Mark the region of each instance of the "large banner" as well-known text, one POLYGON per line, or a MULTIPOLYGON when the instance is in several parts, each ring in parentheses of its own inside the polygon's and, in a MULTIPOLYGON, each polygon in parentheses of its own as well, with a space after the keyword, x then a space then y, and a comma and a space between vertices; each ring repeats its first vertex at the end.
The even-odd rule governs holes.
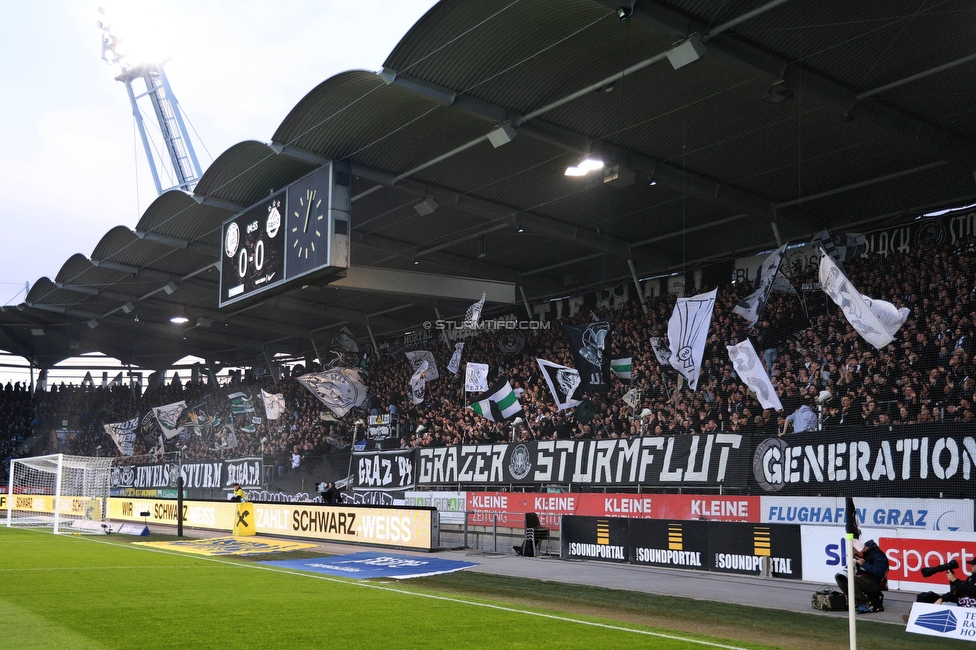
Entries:
POLYGON ((182 475, 185 489, 228 489, 235 483, 240 483, 244 489, 261 487, 263 472, 263 461, 259 458, 241 458, 241 459, 179 464, 174 462, 144 465, 128 465, 111 468, 110 488, 115 489, 128 488, 147 489, 176 488, 178 476, 182 475))
POLYGON ((748 438, 738 434, 718 433, 686 436, 655 436, 627 439, 535 441, 515 444, 469 445, 420 449, 416 458, 417 485, 458 484, 523 484, 552 483, 582 485, 641 485, 665 487, 704 486, 746 487, 750 454, 748 438))
POLYGON ((394 450, 390 451, 376 451, 357 453, 353 453, 353 464, 354 490, 358 491, 381 492, 402 491, 413 488, 415 484, 415 478, 413 457, 413 450, 394 450))
POLYGON ((866 493, 908 497, 931 497, 971 495, 976 487, 976 440, 971 425, 914 425, 889 431, 886 427, 835 428, 825 432, 808 432, 798 435, 761 439, 754 449, 752 478, 757 486, 755 494, 810 495, 827 494, 836 495, 866 493))

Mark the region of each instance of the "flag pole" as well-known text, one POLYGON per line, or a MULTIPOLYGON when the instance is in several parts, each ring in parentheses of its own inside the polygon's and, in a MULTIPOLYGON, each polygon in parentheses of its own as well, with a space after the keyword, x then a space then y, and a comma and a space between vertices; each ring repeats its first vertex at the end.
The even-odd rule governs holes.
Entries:
POLYGON ((849 531, 846 535, 848 549, 847 556, 848 592, 849 637, 850 641, 850 650, 857 650, 856 638, 855 597, 854 576, 854 534, 849 531))
POLYGON ((845 497, 845 535, 847 547, 847 578, 848 586, 847 593, 849 625, 850 650, 856 650, 856 631, 854 555, 854 539, 860 538, 861 533, 857 521, 857 512, 852 497, 845 497))

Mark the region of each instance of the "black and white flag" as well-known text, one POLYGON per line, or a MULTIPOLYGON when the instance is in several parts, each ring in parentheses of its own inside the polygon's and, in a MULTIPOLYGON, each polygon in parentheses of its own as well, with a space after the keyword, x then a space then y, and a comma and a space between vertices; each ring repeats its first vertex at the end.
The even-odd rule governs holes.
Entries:
POLYGON ((410 379, 410 395, 411 403, 415 405, 422 403, 425 399, 426 383, 429 365, 427 361, 423 359, 410 379))
POLYGON ((136 432, 139 427, 140 422, 138 416, 129 420, 123 422, 103 425, 106 433, 113 441, 124 456, 132 456, 134 443, 136 436, 136 432))
POLYGON ((649 341, 657 361, 662 368, 667 367, 671 367, 671 352, 664 338, 665 337, 650 337, 649 341))
POLYGON ((563 329, 570 342, 571 348, 580 378, 580 390, 586 392, 597 392, 604 393, 609 390, 609 352, 606 348, 608 342, 607 337, 610 331, 610 324, 605 321, 596 321, 584 326, 574 326, 564 325, 563 329))
POLYGON ((185 401, 179 401, 179 402, 151 408, 154 414, 157 422, 165 438, 169 440, 183 432, 184 428, 178 424, 179 419, 186 407, 185 401))
POLYGON ((668 338, 672 355, 671 360, 672 366, 687 380, 689 388, 696 390, 701 368, 701 364, 713 310, 717 294, 717 288, 710 292, 686 298, 678 298, 668 326, 668 338))
POLYGON ((580 382, 579 374, 577 370, 542 359, 537 358, 542 374, 559 410, 575 407, 581 401, 573 398, 574 393, 580 382))
POLYGON ((455 343, 455 348, 447 367, 450 372, 456 376, 459 371, 460 361, 464 345, 464 341, 455 343))
POLYGON ((427 362, 426 375, 426 381, 432 381, 439 378, 439 374, 437 370, 433 353, 427 350, 406 351, 405 354, 411 364, 414 372, 416 372, 423 362, 427 362))
POLYGON ((755 291, 743 299, 731 310, 738 314, 750 323, 754 325, 763 311, 778 272, 782 263, 787 244, 786 243, 768 256, 761 265, 756 276, 755 291))
POLYGON ((470 306, 467 311, 463 323, 463 327, 469 329, 477 329, 479 324, 481 315, 486 299, 486 293, 483 292, 482 298, 478 301, 470 306))
POLYGON ((285 404, 283 394, 279 393, 275 394, 269 393, 262 389, 261 392, 262 401, 264 406, 267 419, 272 420, 278 419, 285 410, 285 404))
POLYGON ((860 294, 825 250, 821 252, 819 275, 822 289, 843 312, 850 325, 867 341, 877 349, 883 348, 894 340, 894 335, 905 321, 909 313, 905 307, 902 312, 886 301, 874 300, 860 294), (884 321, 879 317, 879 313, 884 317, 884 321))
POLYGON ((734 346, 727 346, 729 357, 737 374, 756 396, 763 408, 771 408, 777 410, 782 410, 782 405, 766 371, 755 350, 750 340, 746 340, 734 346))
POLYGON ((367 390, 356 370, 348 368, 333 368, 323 372, 307 374, 297 378, 298 382, 304 386, 337 416, 341 418, 354 408, 365 404, 367 397, 367 390))
POLYGON ((482 392, 488 390, 487 378, 489 366, 485 364, 466 362, 465 385, 465 392, 482 392))

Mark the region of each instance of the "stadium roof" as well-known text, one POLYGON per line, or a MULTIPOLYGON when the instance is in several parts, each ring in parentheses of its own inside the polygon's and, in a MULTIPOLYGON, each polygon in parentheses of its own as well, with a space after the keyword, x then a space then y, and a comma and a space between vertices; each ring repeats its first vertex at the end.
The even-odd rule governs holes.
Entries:
POLYGON ((190 195, 171 190, 158 198, 135 225, 109 230, 90 255, 72 255, 54 279, 39 278, 24 303, 0 312, 0 347, 45 366, 94 350, 143 367, 162 368, 189 354, 226 364, 256 364, 273 354, 309 355, 328 341, 327 333, 346 325, 359 338, 401 333, 439 315, 448 318, 463 313, 469 302, 321 286, 302 286, 245 308, 217 309, 220 225, 228 217, 334 158, 353 165, 353 264, 363 266, 515 282, 531 303, 627 281, 652 276, 767 249, 779 239, 802 241, 823 228, 868 229, 872 222, 973 200, 976 139, 972 93, 976 6, 963 0, 926 5, 903 0, 875 3, 726 0, 625 1, 621 0, 444 0, 430 10, 401 40, 378 73, 355 70, 336 75, 315 88, 285 117, 270 143, 243 141, 219 155, 190 195), (563 171, 588 155, 601 157, 609 170, 568 178, 563 171), (423 217, 412 206, 431 195, 439 207, 423 217), (168 322, 181 309, 191 321, 183 327, 168 322))

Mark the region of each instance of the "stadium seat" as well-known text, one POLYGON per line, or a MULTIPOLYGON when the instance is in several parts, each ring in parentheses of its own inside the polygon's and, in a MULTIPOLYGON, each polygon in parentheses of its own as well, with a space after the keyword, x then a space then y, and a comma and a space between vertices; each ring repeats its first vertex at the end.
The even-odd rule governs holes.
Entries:
POLYGON ((541 522, 537 513, 531 512, 525 514, 525 539, 530 540, 537 551, 540 543, 543 539, 546 543, 546 553, 549 552, 550 529, 541 526, 541 522))

